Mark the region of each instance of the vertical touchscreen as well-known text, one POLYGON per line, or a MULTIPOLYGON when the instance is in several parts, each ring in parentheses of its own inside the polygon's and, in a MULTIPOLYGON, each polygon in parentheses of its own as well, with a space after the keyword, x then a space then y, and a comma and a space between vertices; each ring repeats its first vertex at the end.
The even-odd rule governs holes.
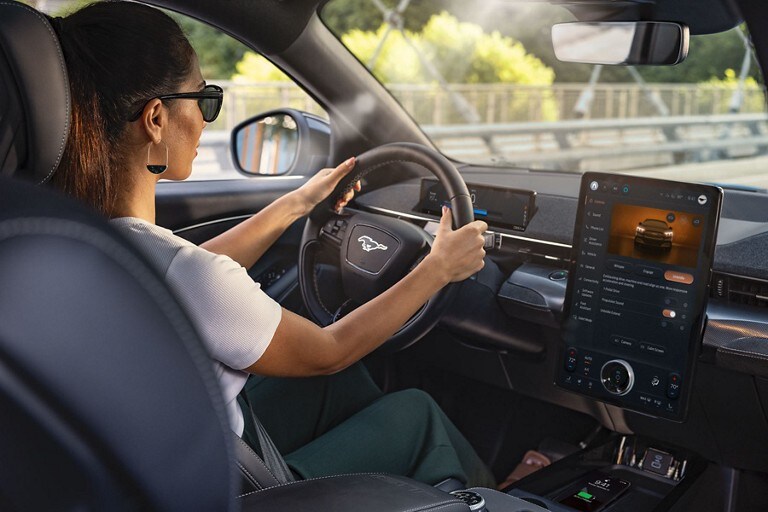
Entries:
POLYGON ((558 385, 626 408, 678 421, 684 420, 695 358, 701 341, 722 193, 717 187, 626 176, 586 173, 582 180, 566 302, 563 355, 556 379, 558 385))

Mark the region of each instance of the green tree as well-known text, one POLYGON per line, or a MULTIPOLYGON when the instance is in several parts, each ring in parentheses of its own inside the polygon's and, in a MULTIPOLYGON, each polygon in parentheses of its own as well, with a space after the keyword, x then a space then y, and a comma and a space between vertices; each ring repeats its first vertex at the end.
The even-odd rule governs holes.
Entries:
POLYGON ((197 54, 203 75, 207 80, 224 79, 230 79, 236 71, 236 66, 248 50, 246 46, 230 36, 208 25, 188 17, 174 13, 169 13, 180 25, 190 40, 197 54))
MULTIPOLYGON (((522 44, 497 32, 486 34, 478 25, 460 22, 446 12, 432 17, 420 33, 406 32, 412 43, 449 83, 492 83, 551 84, 554 77, 552 71, 534 56, 526 52, 522 44)), ((399 32, 391 32, 376 61, 373 72, 383 83, 434 83, 435 79, 422 64, 416 51, 399 32)), ((261 82, 288 80, 285 76, 263 57, 248 51, 236 65, 235 79, 241 81, 261 82)), ((376 31, 366 31, 354 29, 342 36, 342 41, 362 62, 367 63, 371 60, 386 30, 386 25, 380 25, 376 31)))
MULTIPOLYGON (((660 82, 675 83, 679 82, 694 83, 709 81, 711 79, 725 76, 728 69, 736 69, 737 73, 741 65, 745 50, 743 42, 737 31, 742 28, 735 28, 726 32, 712 34, 691 36, 688 58, 677 66, 646 66, 639 69, 644 79, 650 82, 660 82)), ((750 76, 757 79, 760 75, 758 67, 752 62, 750 76)))
POLYGON ((261 55, 251 51, 247 51, 243 56, 240 61, 236 63, 235 68, 236 71, 232 78, 236 82, 250 83, 255 82, 259 83, 268 82, 285 82, 290 81, 289 77, 273 64, 261 55))
MULTIPOLYGON (((526 52, 522 44, 497 32, 486 34, 479 25, 460 22, 450 14, 444 12, 431 17, 420 33, 406 32, 411 44, 398 32, 391 32, 371 72, 384 83, 434 83, 435 79, 421 63, 414 47, 429 61, 448 83, 498 83, 551 84, 554 78, 552 71, 534 56, 526 52)), ((382 26, 375 32, 355 29, 342 36, 342 41, 364 64, 371 60, 386 28, 382 26)))

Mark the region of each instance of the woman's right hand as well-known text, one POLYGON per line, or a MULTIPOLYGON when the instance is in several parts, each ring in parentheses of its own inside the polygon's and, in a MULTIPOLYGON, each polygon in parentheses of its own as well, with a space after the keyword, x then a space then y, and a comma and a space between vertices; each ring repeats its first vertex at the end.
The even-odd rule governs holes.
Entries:
POLYGON ((430 254, 425 259, 422 264, 430 266, 430 270, 443 278, 445 284, 463 280, 482 269, 484 265, 483 259, 485 255, 483 233, 489 228, 485 222, 476 220, 456 230, 452 230, 452 216, 449 208, 443 207, 441 219, 430 254))

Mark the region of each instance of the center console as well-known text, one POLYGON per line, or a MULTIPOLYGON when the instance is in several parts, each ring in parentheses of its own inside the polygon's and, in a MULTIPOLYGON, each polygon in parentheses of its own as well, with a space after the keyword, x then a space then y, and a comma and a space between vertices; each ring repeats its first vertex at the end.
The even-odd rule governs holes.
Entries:
POLYGON ((690 490, 706 467, 706 463, 701 458, 681 450, 657 447, 654 443, 632 436, 612 435, 607 439, 588 449, 578 452, 536 472, 505 490, 506 494, 528 501, 551 512, 570 512, 653 511, 670 509, 690 490))
POLYGON ((706 462, 701 458, 683 450, 662 446, 639 437, 610 434, 588 447, 535 472, 501 491, 482 488, 473 488, 452 493, 467 504, 471 510, 482 512, 603 512, 622 511, 645 512, 667 510, 680 503, 681 497, 689 493, 706 467, 706 462))
POLYGON ((627 409, 680 422, 685 418, 698 346, 702 336, 705 309, 714 253, 715 237, 723 193, 716 187, 618 175, 586 173, 582 179, 565 307, 562 362, 555 377, 556 385, 627 409))

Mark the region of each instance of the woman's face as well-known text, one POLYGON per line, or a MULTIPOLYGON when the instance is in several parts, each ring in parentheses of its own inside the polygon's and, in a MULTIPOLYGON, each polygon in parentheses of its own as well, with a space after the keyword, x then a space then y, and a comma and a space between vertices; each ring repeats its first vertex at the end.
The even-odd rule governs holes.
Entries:
MULTIPOLYGON (((175 99, 168 102, 169 116, 168 132, 164 138, 169 150, 169 166, 167 171, 160 176, 165 179, 176 180, 186 179, 191 174, 193 161, 196 156, 202 131, 206 125, 197 101, 193 99, 175 99)), ((178 92, 194 92, 202 90, 205 85, 196 58, 192 72, 182 85, 178 92)))

